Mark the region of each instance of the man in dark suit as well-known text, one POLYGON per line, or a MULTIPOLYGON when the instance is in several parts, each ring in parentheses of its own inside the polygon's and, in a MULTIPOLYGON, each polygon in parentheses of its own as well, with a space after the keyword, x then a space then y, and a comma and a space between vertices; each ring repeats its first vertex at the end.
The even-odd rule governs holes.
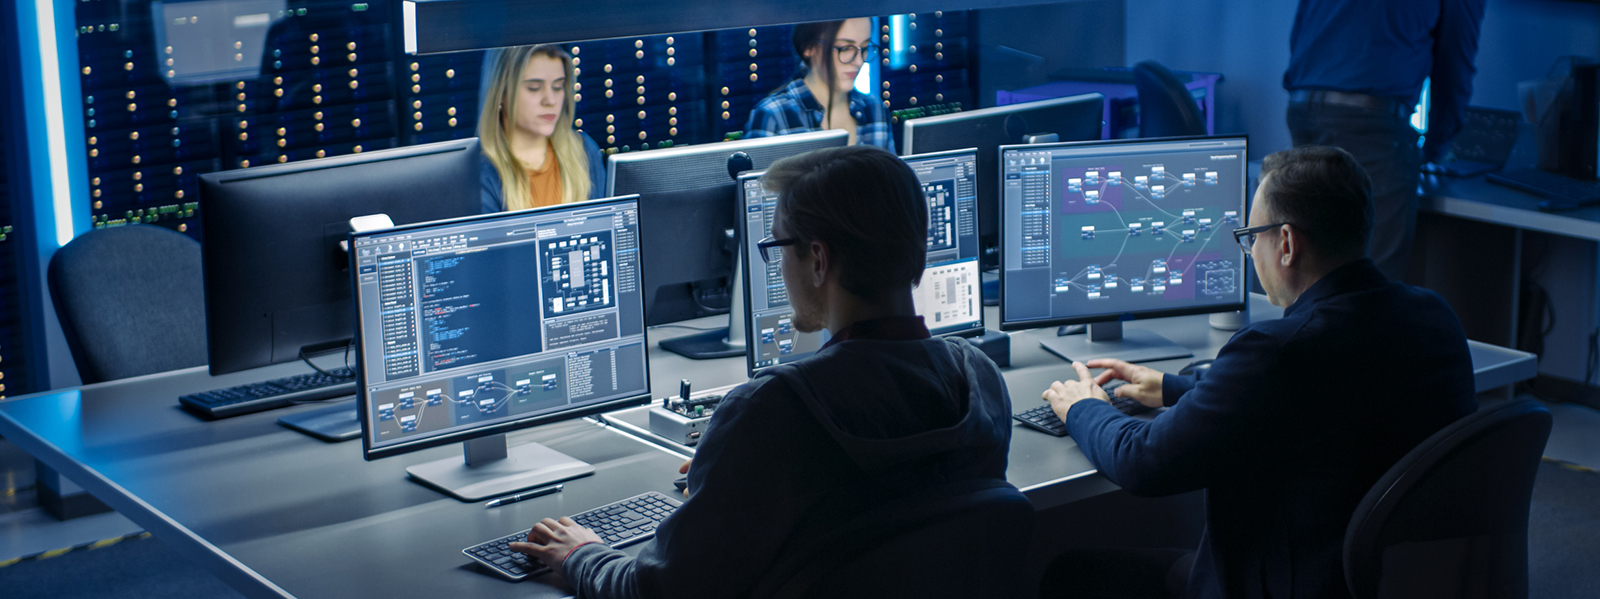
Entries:
POLYGON ((1373 216, 1371 185, 1361 165, 1345 150, 1307 145, 1268 156, 1247 227, 1236 231, 1272 304, 1285 307, 1284 317, 1245 326, 1221 349, 1210 369, 1192 376, 1172 375, 1110 359, 1073 364, 1079 380, 1055 383, 1043 394, 1085 454, 1108 479, 1136 495, 1166 495, 1205 489, 1207 529, 1197 552, 1132 551, 1114 554, 1111 567, 1087 551, 1059 557, 1043 594, 1079 597, 1140 595, 1126 587, 1144 585, 1143 596, 1316 598, 1349 596, 1342 574, 1341 543, 1356 504, 1385 471, 1430 434, 1476 409, 1470 358, 1462 328, 1452 311, 1437 294, 1387 279, 1364 254, 1373 216), (1116 393, 1168 410, 1149 421, 1126 417, 1110 406, 1100 385, 1114 378, 1129 381, 1116 393), (1091 378, 1089 368, 1107 369, 1091 378))

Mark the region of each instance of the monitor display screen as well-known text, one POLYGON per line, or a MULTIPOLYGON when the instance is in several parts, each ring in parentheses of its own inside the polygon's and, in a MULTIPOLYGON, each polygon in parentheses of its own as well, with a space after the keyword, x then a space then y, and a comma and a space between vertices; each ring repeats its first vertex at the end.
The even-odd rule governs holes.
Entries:
POLYGON ((590 414, 626 402, 646 401, 649 391, 642 295, 637 196, 413 226, 352 236, 358 322, 361 418, 369 458, 590 414))
POLYGON ((1245 136, 1003 146, 1002 150, 1002 277, 1001 328, 1009 329, 1237 310, 1244 307, 1248 264, 1230 232, 1246 223, 1246 140, 1245 136))
POLYGON ((903 159, 916 173, 928 202, 929 223, 926 266, 919 285, 912 292, 917 311, 933 335, 979 333, 984 329, 981 283, 979 232, 977 218, 978 165, 976 148, 911 156, 903 159))
POLYGON ((739 176, 743 211, 741 230, 745 255, 741 263, 745 273, 747 364, 752 376, 764 369, 805 358, 815 353, 826 342, 827 330, 803 334, 793 326, 794 310, 790 304, 781 270, 782 266, 781 252, 775 251, 771 263, 764 260, 757 246, 758 242, 770 235, 778 196, 762 187, 760 178, 765 172, 752 172, 739 176))
MULTIPOLYGON (((903 157, 918 177, 929 205, 927 260, 920 285, 912 290, 916 309, 933 335, 980 334, 984 327, 979 259, 981 255, 977 223, 977 150, 969 149, 903 157)), ((777 196, 760 185, 761 171, 740 176, 741 197, 744 209, 742 224, 745 242, 746 326, 748 364, 752 375, 766 368, 802 359, 815 353, 826 341, 828 332, 802 333, 793 327, 793 313, 784 284, 778 251, 770 263, 762 259, 756 243, 770 235, 777 196)))

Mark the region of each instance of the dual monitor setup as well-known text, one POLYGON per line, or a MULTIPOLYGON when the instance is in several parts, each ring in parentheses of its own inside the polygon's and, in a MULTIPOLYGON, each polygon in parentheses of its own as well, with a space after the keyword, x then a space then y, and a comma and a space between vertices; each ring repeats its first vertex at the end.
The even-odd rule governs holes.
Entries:
MULTIPOLYGON (((813 354, 826 334, 798 332, 782 281, 780 252, 764 260, 756 242, 769 235, 777 197, 759 182, 764 169, 777 159, 848 142, 844 131, 831 131, 614 155, 608 162, 607 199, 480 216, 480 155, 475 139, 205 175, 205 266, 211 370, 216 375, 302 359, 317 351, 341 350, 354 403, 306 413, 358 432, 368 461, 458 442, 465 455, 408 467, 412 479, 466 501, 482 499, 586 475, 594 467, 535 443, 506 444, 507 432, 650 402, 649 326, 728 311, 731 326, 690 337, 676 352, 711 356, 745 355, 750 375, 813 354), (351 218, 385 213, 401 226, 352 232, 351 218)), ((1094 322, 1090 336, 1047 338, 1045 348, 1072 359, 1126 351, 1136 361, 1183 356, 1189 352, 1147 331, 1119 330, 1122 320, 1242 310, 1246 301, 1246 259, 1230 232, 1245 223, 1246 139, 1239 137, 1099 141, 1103 97, 1090 95, 907 121, 902 144, 929 202, 927 266, 913 299, 934 335, 1003 338, 985 327, 983 273, 998 266, 1002 331, 1094 322), (1046 133, 1068 141, 1034 143, 1046 133)))

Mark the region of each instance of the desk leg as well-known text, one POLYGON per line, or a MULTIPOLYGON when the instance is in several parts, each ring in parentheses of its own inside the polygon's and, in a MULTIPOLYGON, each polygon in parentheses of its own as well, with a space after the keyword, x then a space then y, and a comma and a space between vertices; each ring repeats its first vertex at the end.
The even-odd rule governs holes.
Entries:
MULTIPOLYGON (((1521 228, 1516 228, 1513 235, 1511 264, 1510 309, 1508 320, 1508 338, 1511 342, 1505 347, 1516 348, 1519 340, 1520 305, 1523 271, 1522 262, 1524 232, 1521 228)), ((1506 386, 1506 400, 1515 399, 1516 393, 1516 384, 1506 386)))
POLYGON ((39 504, 47 513, 62 521, 113 511, 110 507, 91 495, 81 487, 46 465, 41 461, 35 460, 36 478, 36 493, 39 504))

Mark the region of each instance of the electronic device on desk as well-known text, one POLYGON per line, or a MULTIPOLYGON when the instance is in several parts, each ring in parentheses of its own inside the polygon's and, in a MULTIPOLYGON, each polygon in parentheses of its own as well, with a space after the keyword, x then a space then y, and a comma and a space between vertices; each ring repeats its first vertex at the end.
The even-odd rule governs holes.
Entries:
POLYGON ((1455 158, 1448 163, 1425 165, 1425 171, 1457 177, 1470 177, 1500 169, 1509 158, 1517 140, 1519 123, 1523 120, 1519 112, 1475 107, 1470 107, 1466 112, 1465 121, 1459 132, 1451 141, 1451 154, 1455 158))
POLYGON ((371 460, 462 441, 465 458, 437 460, 406 468, 412 480, 469 502, 588 475, 593 466, 534 442, 508 446, 506 432, 645 403, 650 398, 641 277, 639 201, 637 195, 414 225, 351 236, 357 322, 358 407, 365 459, 371 460))
MULTIPOLYGON (((1000 332, 985 330, 981 292, 980 247, 976 223, 977 151, 971 148, 902 158, 917 175, 929 206, 928 252, 921 284, 913 290, 913 301, 931 334, 966 337, 1000 366, 1009 366, 1010 337, 1000 332)), ((778 195, 762 187, 760 178, 765 172, 752 172, 740 176, 744 210, 741 235, 745 242, 745 328, 748 346, 747 363, 751 376, 764 369, 812 356, 826 342, 826 331, 806 333, 796 330, 781 271, 782 252, 775 252, 771 261, 764 259, 757 243, 770 235, 778 195)))
POLYGON ((652 407, 649 412, 649 428, 650 432, 683 445, 693 446, 698 443, 717 408, 724 398, 724 394, 715 392, 692 396, 690 392, 691 386, 689 380, 681 380, 678 396, 663 398, 660 404, 652 407))
POLYGON ((1600 181, 1583 181, 1562 175, 1531 168, 1519 168, 1488 174, 1487 179, 1492 182, 1545 197, 1549 199, 1538 204, 1539 209, 1545 211, 1559 211, 1576 209, 1600 203, 1600 181))
POLYGON ((1135 362, 1190 356, 1191 351, 1153 332, 1121 327, 1126 320, 1245 310, 1248 264, 1231 231, 1245 225, 1247 141, 1245 135, 1007 146, 1000 149, 1003 178, 1002 213, 1001 330, 1013 330, 1088 323, 1088 335, 1045 337, 1043 348, 1067 360, 1114 358, 1135 362))
POLYGON ((1524 96, 1524 108, 1527 119, 1538 124, 1538 168, 1513 169, 1489 175, 1488 179, 1492 182, 1550 198, 1538 205, 1540 210, 1553 211, 1570 210, 1600 203, 1600 181, 1596 181, 1600 168, 1600 64, 1571 64, 1569 73, 1550 105, 1538 107, 1529 93, 1524 96))
MULTIPOLYGON (((978 172, 976 209, 982 269, 989 270, 999 267, 999 181, 998 148, 1003 145, 1026 143, 1026 136, 1055 133, 1060 141, 1081 141, 1102 139, 1105 97, 1097 92, 1078 95, 905 120, 899 151, 904 156, 976 147, 978 172)), ((998 293, 989 293, 984 295, 993 302, 998 293)))
POLYGON ((745 170, 764 169, 775 160, 821 148, 845 146, 849 135, 842 129, 610 155, 607 183, 608 195, 641 194, 641 223, 659 229, 645 236, 645 307, 647 322, 651 326, 729 312, 731 326, 662 341, 661 347, 695 360, 743 355, 743 333, 732 314, 738 314, 737 240, 733 238, 738 211, 732 177, 745 170))
MULTIPOLYGON (((681 501, 656 492, 650 492, 571 516, 576 523, 596 533, 609 547, 619 548, 643 542, 654 537, 656 528, 681 505, 681 501)), ((463 553, 498 576, 515 582, 551 572, 539 562, 509 548, 509 543, 525 541, 529 528, 519 532, 463 549, 463 553)))
MULTIPOLYGON (((200 175, 203 226, 208 236, 203 248, 210 373, 214 376, 295 360, 324 351, 345 350, 354 335, 348 251, 342 246, 355 218, 383 214, 394 222, 411 223, 463 216, 480 212, 480 149, 476 138, 200 175)), ((346 371, 331 370, 187 396, 179 403, 208 417, 224 417, 355 394, 355 378, 346 371)), ((352 439, 360 430, 347 405, 297 413, 279 421, 324 439, 352 439)))
MULTIPOLYGON (((1031 428, 1058 437, 1066 437, 1068 433, 1065 423, 1056 415, 1049 404, 1045 404, 1013 415, 1014 419, 1031 428)), ((1134 416, 1155 410, 1130 398, 1115 396, 1115 390, 1127 382, 1119 380, 1114 380, 1103 387, 1109 398, 1109 403, 1122 414, 1134 416)))

